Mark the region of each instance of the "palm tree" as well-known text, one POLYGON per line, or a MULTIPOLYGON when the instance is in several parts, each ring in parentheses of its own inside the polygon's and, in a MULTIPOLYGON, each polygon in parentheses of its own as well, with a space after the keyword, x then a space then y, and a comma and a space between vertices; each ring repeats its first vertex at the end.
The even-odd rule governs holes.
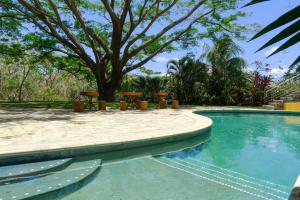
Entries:
POLYGON ((148 76, 139 76, 133 81, 133 85, 136 91, 139 91, 143 93, 144 98, 151 100, 149 101, 154 101, 153 93, 161 91, 165 89, 165 84, 164 77, 158 76, 152 76, 154 77, 148 76))
POLYGON ((203 98, 205 93, 206 93, 205 86, 207 82, 208 78, 208 66, 199 60, 195 60, 187 56, 178 61, 174 60, 170 61, 167 65, 167 75, 170 75, 171 87, 171 92, 175 97, 179 99, 180 102, 186 104, 201 103, 205 100, 200 98, 199 97, 199 93, 203 94, 202 98, 203 98))
POLYGON ((207 63, 210 67, 211 71, 209 92, 213 100, 213 103, 222 104, 230 104, 235 102, 239 92, 239 90, 245 82, 245 78, 243 70, 246 66, 245 60, 239 56, 243 51, 229 36, 225 35, 219 39, 215 39, 213 48, 207 48, 206 54, 205 52, 201 57, 205 59, 207 63))

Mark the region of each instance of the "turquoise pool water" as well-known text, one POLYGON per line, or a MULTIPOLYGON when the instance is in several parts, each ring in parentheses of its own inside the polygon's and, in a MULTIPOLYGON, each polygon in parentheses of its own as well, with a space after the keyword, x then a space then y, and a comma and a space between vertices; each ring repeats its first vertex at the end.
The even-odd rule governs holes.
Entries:
POLYGON ((287 199, 297 176, 300 174, 300 116, 272 114, 213 113, 204 113, 214 121, 211 133, 206 134, 180 142, 124 151, 77 158, 74 162, 75 167, 88 160, 102 158, 102 165, 99 171, 79 185, 67 188, 54 193, 38 197, 37 199, 92 200, 163 200, 197 200, 201 199, 210 200, 220 199, 224 200, 241 199, 251 200, 262 199, 270 200, 287 199))

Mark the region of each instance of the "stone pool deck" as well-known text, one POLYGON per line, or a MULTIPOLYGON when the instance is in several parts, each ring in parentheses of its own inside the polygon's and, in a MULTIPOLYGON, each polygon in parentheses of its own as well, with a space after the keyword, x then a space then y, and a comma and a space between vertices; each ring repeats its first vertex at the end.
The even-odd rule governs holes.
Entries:
POLYGON ((199 130, 209 129, 212 123, 209 118, 192 113, 193 109, 186 109, 174 110, 170 109, 143 111, 121 111, 117 110, 84 112, 85 113, 75 113, 70 110, 40 109, 0 109, 0 160, 15 156, 29 156, 33 153, 43 153, 52 151, 61 152, 62 150, 78 148, 85 146, 95 147, 101 151, 112 150, 115 148, 126 148, 126 144, 134 142, 138 146, 145 145, 150 141, 161 140, 175 136, 186 136, 198 134, 199 130))

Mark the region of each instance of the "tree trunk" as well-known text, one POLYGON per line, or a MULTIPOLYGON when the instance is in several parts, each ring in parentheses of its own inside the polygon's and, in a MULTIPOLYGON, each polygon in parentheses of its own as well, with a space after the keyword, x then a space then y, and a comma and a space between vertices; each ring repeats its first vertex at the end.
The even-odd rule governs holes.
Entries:
POLYGON ((28 77, 30 70, 29 68, 26 73, 26 67, 24 67, 23 72, 23 76, 20 84, 18 90, 18 101, 22 101, 22 94, 23 86, 27 77, 28 77))
POLYGON ((115 97, 114 95, 116 90, 116 88, 106 87, 104 92, 103 97, 105 101, 110 102, 114 101, 115 97))
POLYGON ((115 97, 114 99, 115 92, 119 85, 121 81, 121 77, 119 76, 112 76, 112 78, 110 82, 108 83, 104 80, 103 79, 105 78, 101 78, 99 77, 104 77, 103 74, 100 73, 100 71, 95 71, 93 72, 96 78, 98 91, 99 93, 99 100, 104 100, 108 102, 110 102, 114 101, 115 97))

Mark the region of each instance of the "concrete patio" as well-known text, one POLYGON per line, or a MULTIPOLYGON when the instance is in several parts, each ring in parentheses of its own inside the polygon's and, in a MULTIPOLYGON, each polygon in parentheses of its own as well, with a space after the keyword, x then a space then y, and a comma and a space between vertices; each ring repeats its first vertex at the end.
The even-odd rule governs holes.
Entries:
POLYGON ((7 155, 21 155, 25 153, 64 149, 69 148, 95 145, 124 144, 135 141, 136 142, 140 141, 145 143, 145 141, 163 138, 184 133, 192 133, 199 130, 209 128, 213 122, 209 119, 192 113, 193 109, 184 109, 176 110, 166 109, 162 110, 140 111, 125 111, 113 110, 101 112, 97 111, 80 113, 75 113, 69 110, 25 109, 9 109, 7 110, 0 110, 0 156, 7 155))

